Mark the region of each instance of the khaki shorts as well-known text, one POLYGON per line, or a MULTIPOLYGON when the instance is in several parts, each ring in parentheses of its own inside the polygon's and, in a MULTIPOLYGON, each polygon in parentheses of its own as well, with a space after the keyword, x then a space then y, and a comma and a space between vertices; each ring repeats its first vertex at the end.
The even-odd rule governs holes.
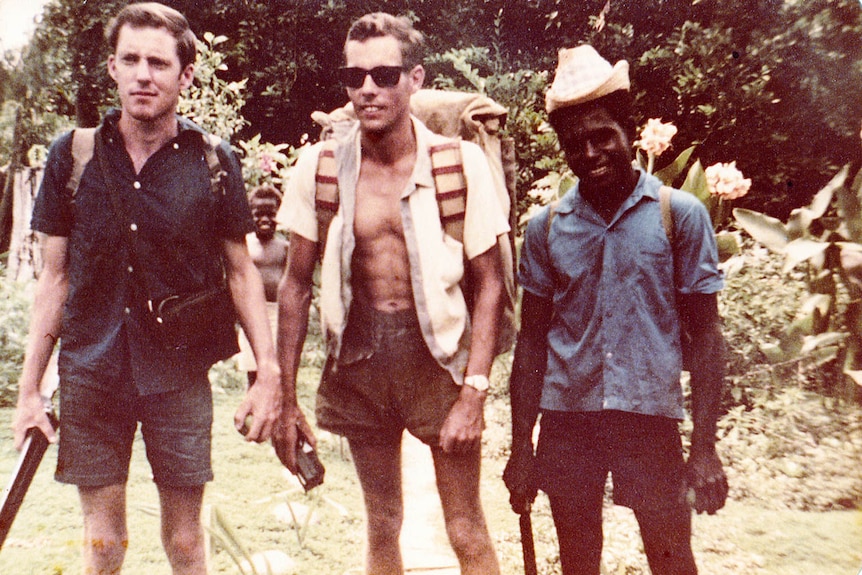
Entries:
POLYGON ((392 313, 386 313, 373 310, 352 310, 344 340, 340 361, 327 360, 317 396, 316 411, 317 423, 321 428, 365 444, 398 443, 405 429, 425 443, 431 445, 437 444, 441 427, 460 393, 460 388, 431 355, 423 339, 415 311, 411 309, 392 313))

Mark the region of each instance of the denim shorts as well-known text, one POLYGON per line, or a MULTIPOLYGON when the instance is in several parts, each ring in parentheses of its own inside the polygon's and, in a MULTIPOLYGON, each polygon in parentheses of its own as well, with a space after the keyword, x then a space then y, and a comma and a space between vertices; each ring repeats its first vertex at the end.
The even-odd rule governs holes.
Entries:
POLYGON ((318 427, 366 444, 388 444, 399 442, 405 429, 426 444, 433 445, 437 443, 442 425, 460 393, 460 388, 431 355, 422 335, 415 310, 411 309, 392 313, 353 309, 344 339, 340 361, 328 360, 324 369, 316 403, 316 416, 318 427))
POLYGON ((594 499, 596 494, 603 492, 608 474, 612 477, 614 503, 636 510, 663 509, 685 507, 685 466, 677 421, 669 418, 614 411, 568 413, 551 411, 542 413, 537 451, 538 487, 553 497, 594 499))
POLYGON ((107 392, 84 384, 65 382, 61 384, 59 446, 57 466, 55 477, 58 481, 84 487, 100 487, 125 483, 128 479, 130 459, 138 422, 142 423, 141 432, 155 483, 173 487, 186 487, 202 485, 213 479, 211 460, 211 434, 213 418, 212 391, 205 372, 181 389, 160 394, 140 396, 133 390, 107 392))

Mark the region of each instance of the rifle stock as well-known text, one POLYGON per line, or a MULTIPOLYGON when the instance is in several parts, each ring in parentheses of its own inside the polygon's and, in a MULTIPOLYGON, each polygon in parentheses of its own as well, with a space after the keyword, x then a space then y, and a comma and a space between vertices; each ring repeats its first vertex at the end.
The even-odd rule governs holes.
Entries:
MULTIPOLYGON (((1 549, 34 476, 49 444, 48 440, 41 430, 35 427, 28 430, 26 438, 8 486, 4 489, 2 503, 0 507, 0 547, 1 549)), ((56 430, 59 423, 53 411, 49 411, 48 416, 56 430)))

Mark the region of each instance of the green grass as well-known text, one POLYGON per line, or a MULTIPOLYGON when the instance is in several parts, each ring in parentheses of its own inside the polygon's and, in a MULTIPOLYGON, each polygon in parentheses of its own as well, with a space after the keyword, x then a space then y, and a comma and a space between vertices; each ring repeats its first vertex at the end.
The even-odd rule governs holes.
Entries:
MULTIPOLYGON (((213 458, 216 480, 206 488, 205 503, 218 510, 238 540, 251 553, 278 548, 296 560, 296 572, 329 575, 357 574, 362 563, 364 529, 361 495, 345 445, 335 437, 322 434, 318 451, 327 468, 325 484, 306 495, 283 470, 269 445, 246 444, 233 429, 232 414, 241 397, 239 390, 216 393, 213 458), (287 501, 312 507, 317 518, 299 531, 275 514, 277 506, 287 501)), ((750 499, 732 502, 715 516, 696 516, 694 524, 694 547, 702 575, 856 575, 862 565, 862 514, 858 511, 793 511, 750 499)), ((8 575, 61 575, 81 573, 81 521, 76 489, 52 481, 57 448, 50 447, 0 555, 0 573, 8 575)), ((483 475, 483 498, 488 521, 505 575, 522 572, 517 518, 508 507, 508 495, 501 480, 508 438, 508 411, 505 395, 497 393, 487 404, 483 475)), ((130 543, 124 573, 128 575, 154 575, 170 573, 159 539, 156 494, 140 441, 135 446, 128 490, 130 543)), ((605 568, 610 575, 648 574, 634 520, 629 510, 609 506, 606 515, 605 568)), ((555 537, 546 499, 540 495, 532 515, 541 574, 559 574, 555 537)), ((5 484, 17 458, 9 431, 12 409, 0 409, 0 480, 5 484)), ((301 374, 300 400, 310 416, 318 371, 307 367, 301 374)), ((240 574, 227 550, 215 542, 211 573, 240 574)))

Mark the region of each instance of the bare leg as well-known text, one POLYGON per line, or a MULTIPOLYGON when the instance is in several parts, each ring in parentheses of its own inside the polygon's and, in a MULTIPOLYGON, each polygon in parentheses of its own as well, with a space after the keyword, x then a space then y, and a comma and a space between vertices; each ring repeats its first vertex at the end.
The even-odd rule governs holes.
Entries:
POLYGON ((204 486, 180 487, 158 486, 161 505, 161 530, 162 542, 172 568, 173 575, 206 575, 206 559, 201 521, 201 512, 204 486))
POLYGON ((655 575, 697 575, 697 570, 691 546, 691 511, 687 508, 635 512, 639 525, 644 546, 651 572, 655 575))
POLYGON ((462 575, 494 575, 500 573, 497 559, 487 527, 481 505, 479 491, 481 448, 465 455, 447 454, 438 447, 433 447, 432 452, 434 460, 437 485, 443 510, 447 533, 451 544, 459 561, 462 575))
POLYGON ((390 445, 366 445, 356 441, 348 441, 363 493, 366 508, 368 545, 366 561, 367 575, 403 575, 403 567, 399 539, 403 518, 403 506, 401 482, 401 449, 400 442, 390 445))
POLYGON ((125 485, 119 484, 102 487, 79 487, 79 494, 81 502, 84 522, 84 539, 83 554, 85 575, 115 575, 120 573, 128 544, 128 534, 126 526, 126 494, 125 485))

